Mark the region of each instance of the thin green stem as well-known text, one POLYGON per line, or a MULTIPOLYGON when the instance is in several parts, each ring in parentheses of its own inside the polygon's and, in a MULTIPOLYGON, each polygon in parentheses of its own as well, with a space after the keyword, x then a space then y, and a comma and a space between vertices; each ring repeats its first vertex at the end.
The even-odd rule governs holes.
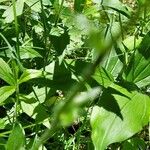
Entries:
POLYGON ((17 44, 16 45, 16 50, 17 56, 20 60, 20 54, 19 41, 19 30, 17 17, 16 6, 16 1, 14 0, 12 0, 13 8, 14 17, 15 25, 16 36, 16 40, 17 44))
POLYGON ((124 31, 123 33, 123 27, 122 23, 121 14, 119 12, 119 20, 121 32, 122 41, 124 38, 124 33, 123 35, 124 31))
POLYGON ((17 122, 18 113, 19 99, 19 86, 20 85, 16 84, 16 96, 15 109, 15 121, 17 122))
POLYGON ((18 69, 17 64, 15 60, 12 60, 12 68, 15 80, 16 91, 15 96, 16 96, 15 103, 15 108, 14 113, 13 120, 14 126, 16 121, 17 122, 18 113, 19 99, 19 91, 18 76, 18 69))
MULTIPOLYGON (((47 36, 48 38, 47 32, 46 17, 46 16, 43 5, 43 1, 41 0, 40 0, 42 15, 42 20, 44 31, 44 44, 45 46, 44 47, 46 55, 46 57, 45 55, 43 59, 44 59, 43 71, 43 75, 46 81, 45 74, 44 76, 45 69, 47 62, 48 57, 47 54, 48 56, 47 49, 47 36)), ((47 86, 47 84, 45 87, 45 92, 46 98, 48 93, 47 86)))

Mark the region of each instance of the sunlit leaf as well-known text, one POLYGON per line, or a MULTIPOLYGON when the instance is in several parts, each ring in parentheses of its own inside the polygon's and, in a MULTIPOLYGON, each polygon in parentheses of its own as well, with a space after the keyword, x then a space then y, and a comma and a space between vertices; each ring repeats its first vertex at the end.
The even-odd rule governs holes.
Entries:
POLYGON ((117 53, 116 52, 114 47, 109 51, 108 51, 103 60, 102 65, 107 71, 108 72, 112 74, 114 78, 116 78, 120 72, 123 66, 123 65, 119 58, 117 53))
POLYGON ((18 82, 20 84, 24 82, 27 82, 28 80, 36 78, 43 77, 43 71, 39 70, 31 69, 26 69, 21 76, 18 82))
POLYGON ((23 129, 21 125, 22 124, 16 124, 13 129, 11 134, 10 135, 8 139, 7 146, 7 150, 25 150, 25 146, 24 148, 25 144, 25 134, 23 129))
POLYGON ((138 49, 137 51, 136 49, 135 55, 134 53, 129 64, 127 68, 124 73, 124 76, 123 76, 127 81, 135 83, 137 86, 142 87, 146 86, 150 84, 150 31, 143 39, 138 49))
POLYGON ((20 55, 21 59, 26 59, 38 57, 42 57, 37 51, 29 47, 21 47, 20 50, 20 55))
POLYGON ((122 94, 112 88, 108 88, 103 94, 99 102, 99 106, 94 106, 91 117, 92 134, 92 138, 95 148, 95 150, 104 150, 109 144, 117 142, 120 142, 127 139, 135 134, 141 130, 143 126, 147 125, 149 121, 150 113, 150 99, 148 96, 135 91, 131 93, 126 91, 126 93, 122 94))
POLYGON ((97 68, 93 76, 92 76, 100 85, 104 87, 108 87, 109 85, 113 83, 114 80, 111 74, 109 73, 108 72, 108 71, 101 67, 100 67, 98 68, 97 68))
POLYGON ((127 47, 129 51, 130 51, 138 47, 139 47, 140 44, 142 40, 142 37, 136 38, 134 36, 130 36, 126 38, 123 42, 123 43, 126 47, 126 49, 127 47))
POLYGON ((40 1, 34 0, 25 0, 25 3, 30 7, 32 8, 30 9, 36 12, 41 12, 41 8, 40 1))
POLYGON ((10 96, 15 92, 15 86, 4 86, 0 88, 0 105, 2 103, 10 96))
POLYGON ((15 84, 15 80, 13 76, 13 74, 10 67, 9 66, 1 57, 0 59, 0 78, 2 79, 11 85, 14 85, 15 84))
MULTIPOLYGON (((14 19, 14 17, 13 6, 9 7, 8 8, 3 14, 3 17, 5 17, 6 22, 9 23, 13 21, 14 19)), ((16 15, 19 16, 22 14, 24 5, 24 0, 17 0, 16 3, 16 15)))
POLYGON ((131 15, 130 13, 125 6, 125 5, 118 0, 93 0, 93 1, 102 5, 105 6, 109 7, 119 12, 128 17, 131 15))

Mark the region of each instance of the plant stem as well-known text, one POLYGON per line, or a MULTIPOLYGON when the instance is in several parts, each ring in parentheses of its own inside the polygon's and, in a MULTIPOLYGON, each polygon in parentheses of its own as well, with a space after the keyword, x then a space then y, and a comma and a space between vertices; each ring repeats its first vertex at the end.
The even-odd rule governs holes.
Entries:
MULTIPOLYGON (((72 101, 73 99, 83 86, 86 82, 91 76, 95 71, 98 65, 99 65, 103 58, 106 52, 107 52, 117 43, 113 42, 116 41, 120 38, 121 34, 121 30, 108 44, 103 46, 99 51, 99 53, 94 62, 83 70, 83 79, 78 83, 70 89, 70 91, 66 97, 65 101, 64 102, 55 113, 53 123, 52 121, 51 128, 46 130, 40 138, 39 137, 33 146, 32 146, 31 150, 38 150, 38 148, 52 136, 60 127, 60 125, 59 118, 61 114, 67 107, 72 101)), ((131 22, 133 18, 131 16, 131 19, 127 22, 127 26, 130 25, 131 22)), ((138 12, 135 13, 138 15, 138 12)), ((137 17, 136 15, 135 17, 137 17)))
POLYGON ((15 121, 17 122, 18 111, 19 97, 19 86, 20 85, 16 84, 16 96, 15 109, 15 121))
MULTIPOLYGON (((45 68, 46 66, 49 53, 48 51, 47 53, 47 36, 48 38, 47 31, 48 33, 47 29, 46 20, 46 15, 44 9, 42 0, 40 0, 42 15, 42 20, 44 31, 44 43, 45 47, 44 45, 45 53, 45 55, 43 59, 44 59, 43 71, 43 75, 46 81, 46 79, 44 73, 45 72, 45 68)), ((45 85, 45 96, 47 97, 48 92, 47 87, 47 85, 45 85)))
POLYGON ((19 32, 18 23, 16 9, 16 1, 14 0, 12 0, 13 8, 14 18, 15 24, 16 38, 16 42, 17 42, 16 47, 16 51, 19 61, 20 59, 20 54, 19 41, 19 32))
MULTIPOLYGON (((59 117, 63 110, 71 103, 73 99, 83 86, 86 82, 91 76, 95 71, 96 68, 99 64, 107 51, 110 50, 110 49, 113 45, 114 44, 113 41, 110 43, 105 47, 103 47, 103 48, 96 59, 94 63, 90 65, 86 68, 83 71, 83 79, 79 82, 81 83, 78 83, 70 89, 71 93, 70 91, 66 97, 64 105, 63 103, 62 105, 58 111, 56 111, 55 117, 52 123, 51 128, 46 130, 43 134, 35 143, 31 149, 32 150, 38 150, 38 149, 42 144, 48 140, 50 136, 52 136, 55 132, 56 131, 57 131, 59 127, 60 129, 59 117)), ((120 33, 117 37, 116 35, 116 40, 120 37, 120 33)))

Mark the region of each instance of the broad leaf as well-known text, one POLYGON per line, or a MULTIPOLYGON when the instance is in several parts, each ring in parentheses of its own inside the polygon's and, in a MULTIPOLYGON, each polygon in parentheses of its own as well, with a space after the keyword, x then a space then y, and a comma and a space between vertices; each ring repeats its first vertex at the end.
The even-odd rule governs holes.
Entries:
POLYGON ((42 57, 38 52, 31 47, 21 47, 20 50, 20 55, 21 59, 26 59, 38 57, 42 57))
POLYGON ((124 6, 126 5, 122 5, 124 4, 122 3, 118 0, 94 0, 94 2, 99 3, 101 3, 101 5, 109 7, 119 12, 128 17, 130 16, 130 12, 126 10, 128 9, 124 6))
POLYGON ((127 91, 128 90, 122 88, 125 92, 125 94, 117 92, 120 90, 116 90, 112 88, 108 88, 103 94, 99 102, 99 106, 95 106, 93 109, 91 117, 92 134, 92 138, 95 148, 95 150, 104 150, 109 144, 122 141, 127 139, 132 136, 136 133, 140 131, 144 125, 145 126, 148 123, 150 115, 150 99, 148 96, 135 91, 131 93, 127 91))
POLYGON ((15 79, 13 78, 13 74, 8 64, 1 58, 0 59, 0 78, 3 79, 3 80, 11 85, 14 85, 15 83, 15 79))
POLYGON ((41 8, 40 1, 34 0, 25 0, 25 2, 31 9, 32 10, 36 12, 41 12, 41 8))
POLYGON ((107 87, 112 84, 114 80, 113 79, 112 75, 107 72, 107 70, 103 69, 105 68, 100 67, 98 68, 97 68, 93 76, 92 76, 101 86, 106 87, 107 87))
POLYGON ((102 65, 108 72, 112 74, 114 78, 116 78, 120 72, 123 66, 123 65, 118 56, 114 48, 113 47, 111 51, 108 51, 108 52, 104 59, 103 60, 102 65))
MULTIPOLYGON (((13 21, 14 19, 14 17, 13 6, 9 7, 8 8, 3 14, 3 17, 5 17, 6 22, 9 23, 13 21)), ((24 5, 24 0, 17 0, 16 3, 16 15, 18 16, 22 14, 24 5)))
POLYGON ((38 148, 37 149, 36 143, 37 143, 39 139, 40 138, 36 135, 34 139, 32 138, 29 144, 31 144, 27 146, 30 146, 30 150, 47 150, 47 149, 43 144, 38 148))
POLYGON ((122 145, 122 150, 136 150, 141 149, 142 150, 146 150, 146 144, 144 140, 140 138, 132 138, 134 139, 129 139, 129 140, 124 142, 122 145))
POLYGON ((24 71, 20 78, 18 82, 20 84, 24 82, 26 82, 31 79, 36 78, 42 77, 43 75, 43 71, 39 70, 32 69, 28 69, 24 71))
POLYGON ((132 82, 136 84, 137 86, 142 87, 146 86, 150 84, 150 31, 144 38, 139 48, 135 53, 131 59, 131 60, 125 72, 123 78, 124 76, 124 79, 130 82, 132 82))
POLYGON ((22 101, 21 104, 22 109, 25 114, 26 112, 26 114, 36 120, 34 121, 37 123, 38 123, 42 121, 43 121, 49 117, 49 113, 48 115, 47 111, 44 106, 40 104, 37 102, 32 104, 28 104, 22 101))
POLYGON ((0 88, 0 104, 4 102, 7 98, 15 92, 15 86, 4 86, 0 88))
MULTIPOLYGON (((45 87, 40 88, 37 86, 35 87, 33 87, 34 93, 33 90, 30 94, 24 95, 26 94, 20 94, 20 97, 19 95, 20 100, 24 101, 24 102, 29 104, 36 103, 37 102, 37 98, 38 96, 38 100, 41 104, 42 103, 45 101, 46 97, 45 91, 45 87), (36 92, 36 96, 35 94, 36 92)), ((50 90, 49 86, 48 88, 47 86, 47 90, 50 90)))
POLYGON ((142 40, 142 37, 135 38, 135 36, 130 36, 126 38, 123 42, 124 46, 130 51, 135 50, 133 49, 138 48, 142 40))
POLYGON ((25 150, 24 146, 25 144, 25 134, 23 129, 21 125, 22 124, 16 124, 13 129, 12 132, 9 137, 7 144, 7 150, 25 150))

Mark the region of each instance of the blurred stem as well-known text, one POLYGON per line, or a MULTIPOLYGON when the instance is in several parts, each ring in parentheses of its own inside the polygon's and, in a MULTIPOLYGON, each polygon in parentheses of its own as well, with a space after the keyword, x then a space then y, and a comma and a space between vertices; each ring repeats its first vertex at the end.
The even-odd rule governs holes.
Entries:
MULTIPOLYGON (((54 120, 53 121, 51 125, 51 128, 46 130, 40 138, 36 141, 35 142, 35 143, 31 149, 32 150, 38 150, 38 148, 52 136, 60 127, 59 117, 63 110, 65 110, 70 103, 71 103, 73 99, 83 86, 86 82, 91 76, 95 71, 96 68, 99 64, 107 51, 110 50, 110 49, 113 45, 113 40, 112 42, 107 45, 107 46, 102 48, 101 51, 93 64, 90 65, 83 70, 83 79, 69 90, 71 91, 67 93, 69 94, 66 96, 65 103, 63 103, 57 111, 56 111, 54 120)), ((117 40, 120 35, 118 35, 117 37, 116 35, 116 40, 117 40)))
MULTIPOLYGON (((54 118, 53 122, 51 124, 51 128, 46 130, 42 135, 42 136, 37 139, 31 149, 32 150, 38 150, 39 147, 45 142, 61 127, 60 125, 59 118, 61 114, 67 107, 71 103, 73 99, 83 86, 86 82, 91 76, 95 71, 98 65, 99 65, 103 58, 106 52, 107 52, 117 43, 113 42, 116 41, 120 38, 121 34, 121 32, 119 32, 115 37, 114 36, 112 41, 111 41, 106 45, 102 47, 99 51, 99 53, 95 60, 92 64, 88 66, 84 69, 83 70, 83 79, 69 90, 71 91, 67 93, 69 94, 67 95, 65 100, 63 104, 62 102, 58 110, 55 111, 54 118)), ((131 19, 127 22, 127 26, 131 24, 132 20, 133 19, 137 17, 138 16, 133 16, 135 17, 131 17, 131 19)), ((135 13, 138 15, 138 12, 135 13)))
POLYGON ((20 60, 20 54, 19 41, 19 32, 18 23, 16 9, 16 1, 14 0, 12 0, 13 8, 14 18, 15 24, 16 38, 16 43, 17 41, 16 47, 16 51, 18 59, 20 60))

